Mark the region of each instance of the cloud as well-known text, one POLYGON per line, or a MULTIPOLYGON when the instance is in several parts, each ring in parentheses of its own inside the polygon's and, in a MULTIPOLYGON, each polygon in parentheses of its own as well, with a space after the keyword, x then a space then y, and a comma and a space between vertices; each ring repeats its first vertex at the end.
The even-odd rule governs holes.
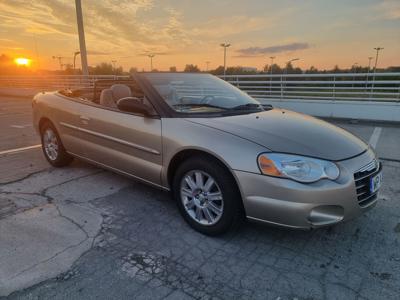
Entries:
MULTIPOLYGON (((189 41, 183 26, 182 17, 178 11, 154 4, 154 0, 105 0, 99 1, 90 0, 82 2, 87 44, 90 47, 95 45, 98 56, 110 53, 117 56, 129 53, 136 54, 146 51, 159 52, 164 52, 177 45, 183 45, 189 41), (145 12, 157 12, 157 18, 146 17, 145 12)), ((77 41, 77 33, 74 1, 66 0, 31 0, 30 5, 26 5, 26 1, 20 0, 15 0, 8 2, 0 2, 0 28, 5 28, 9 30, 20 31, 19 36, 30 36, 34 35, 39 37, 55 39, 62 41, 69 45, 77 41)))
POLYGON ((304 50, 310 48, 310 45, 307 43, 295 42, 297 43, 292 43, 288 44, 280 45, 265 47, 252 47, 240 49, 235 52, 239 53, 238 57, 239 56, 241 57, 245 57, 262 56, 268 54, 272 54, 286 52, 291 52, 300 50, 304 50))
POLYGON ((92 55, 100 55, 98 56, 105 55, 109 55, 112 53, 104 51, 91 50, 87 50, 87 54, 92 55))
POLYGON ((384 0, 375 6, 375 10, 377 14, 378 19, 391 20, 400 20, 400 1, 396 0, 384 0))
POLYGON ((253 17, 242 15, 235 15, 237 16, 222 17, 211 19, 201 24, 201 26, 197 26, 191 29, 190 31, 192 35, 198 38, 209 39, 218 39, 228 38, 234 35, 265 29, 271 27, 275 22, 271 19, 264 18, 258 17, 253 17))

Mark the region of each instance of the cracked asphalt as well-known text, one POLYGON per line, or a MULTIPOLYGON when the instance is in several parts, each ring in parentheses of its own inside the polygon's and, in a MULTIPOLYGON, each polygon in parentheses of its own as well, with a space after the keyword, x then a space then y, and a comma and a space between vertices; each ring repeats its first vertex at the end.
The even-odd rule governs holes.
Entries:
MULTIPOLYGON (((1 173, 0 180, 0 283, 10 291, 3 299, 400 299, 400 127, 391 125, 339 122, 338 124, 368 141, 378 125, 383 128, 376 147, 384 166, 384 182, 376 208, 357 219, 333 227, 310 231, 287 230, 248 222, 236 231, 217 238, 206 237, 189 228, 180 216, 169 194, 78 161, 64 169, 49 168, 38 149, 0 156, 1 173), (35 232, 46 232, 41 236, 31 236, 35 232), (27 283, 28 275, 36 280, 27 283), (26 247, 17 247, 20 240, 26 247), (1 274, 14 274, 7 278, 1 274)), ((10 120, 0 115, 1 133, 0 150, 32 145, 38 139, 31 128, 10 127, 10 120)), ((16 108, 11 101, 3 112, 14 112, 21 125, 29 122, 30 115, 22 116, 29 107, 21 99, 16 108)))

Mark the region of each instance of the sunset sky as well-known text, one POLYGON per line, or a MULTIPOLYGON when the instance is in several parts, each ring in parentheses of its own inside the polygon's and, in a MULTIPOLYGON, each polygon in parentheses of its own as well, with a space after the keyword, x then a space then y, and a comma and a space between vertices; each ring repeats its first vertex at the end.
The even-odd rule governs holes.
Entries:
MULTIPOLYGON (((197 64, 201 69, 205 69, 206 61, 210 61, 210 69, 223 64, 223 50, 218 44, 225 42, 233 44, 228 50, 228 66, 253 66, 259 68, 270 61, 269 56, 276 56, 275 62, 282 65, 291 58, 301 58, 296 64, 305 69, 313 65, 318 68, 331 68, 336 64, 345 69, 356 62, 362 65, 368 65, 368 56, 375 56, 374 47, 379 46, 386 48, 381 52, 380 66, 400 65, 400 0, 279 0, 132 0, 82 0, 89 65, 115 60, 126 69, 133 67, 148 69, 150 63, 146 53, 155 53, 154 68, 165 70, 174 65, 180 70, 187 64, 197 64)), ((0 54, 7 54, 13 57, 24 56, 32 59, 32 68, 58 69, 58 62, 52 59, 52 55, 65 57, 63 63, 72 63, 73 53, 79 49, 74 0, 0 0, 0 54)), ((80 66, 79 56, 76 63, 80 66)))

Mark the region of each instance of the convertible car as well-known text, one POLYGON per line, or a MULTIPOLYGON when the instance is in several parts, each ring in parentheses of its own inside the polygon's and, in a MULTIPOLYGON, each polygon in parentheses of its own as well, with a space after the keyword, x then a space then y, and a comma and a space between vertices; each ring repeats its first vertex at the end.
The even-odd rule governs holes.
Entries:
POLYGON ((56 167, 66 166, 75 158, 82 159, 107 169, 126 175, 171 192, 183 217, 195 229, 207 235, 221 234, 238 225, 244 218, 292 228, 306 229, 336 224, 356 217, 375 205, 381 182, 381 166, 373 150, 359 139, 346 131, 321 120, 302 114, 261 104, 229 83, 209 74, 173 73, 136 73, 130 80, 108 81, 97 81, 93 90, 66 90, 36 94, 33 100, 34 125, 41 137, 44 155, 50 164, 56 167))

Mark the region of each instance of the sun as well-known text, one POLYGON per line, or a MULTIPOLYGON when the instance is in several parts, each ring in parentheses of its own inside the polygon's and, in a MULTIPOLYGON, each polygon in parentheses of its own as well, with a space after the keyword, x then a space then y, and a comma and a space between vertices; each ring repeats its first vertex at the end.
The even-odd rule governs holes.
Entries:
POLYGON ((25 58, 19 57, 21 58, 17 58, 13 61, 19 66, 29 66, 31 62, 31 60, 27 58, 25 58))

